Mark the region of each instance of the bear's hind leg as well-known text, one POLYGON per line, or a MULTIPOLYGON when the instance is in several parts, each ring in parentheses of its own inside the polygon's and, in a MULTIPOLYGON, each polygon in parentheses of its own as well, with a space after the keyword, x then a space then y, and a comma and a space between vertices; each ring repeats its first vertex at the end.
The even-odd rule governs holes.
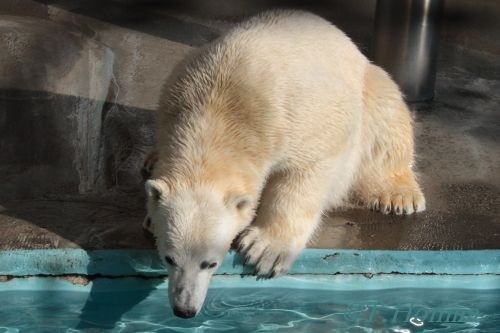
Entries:
MULTIPOLYGON (((384 127, 380 122, 384 120, 378 120, 378 124, 381 128, 377 134, 372 145, 360 163, 357 183, 353 192, 370 208, 385 214, 393 213, 397 215, 403 214, 407 215, 425 210, 425 199, 412 169, 414 149, 412 125, 410 116, 406 106, 400 104, 400 108, 394 108, 391 115, 384 127)), ((371 124, 376 124, 374 119, 371 124)))
POLYGON ((407 215, 425 210, 425 199, 412 169, 414 149, 412 125, 410 115, 405 105, 401 104, 388 113, 392 115, 387 119, 385 124, 381 124, 384 120, 380 117, 371 121, 373 125, 380 127, 378 132, 374 129, 370 130, 376 134, 372 145, 368 149, 359 166, 358 181, 354 191, 357 195, 369 208, 386 214, 393 213, 397 215, 403 214, 407 215))
POLYGON ((364 98, 365 110, 363 117, 363 131, 364 153, 360 164, 357 183, 353 190, 356 196, 370 208, 387 214, 392 212, 397 215, 418 212, 425 210, 425 199, 412 169, 414 158, 413 125, 410 113, 397 86, 391 79, 386 72, 377 66, 371 64, 367 69, 365 76, 364 98))

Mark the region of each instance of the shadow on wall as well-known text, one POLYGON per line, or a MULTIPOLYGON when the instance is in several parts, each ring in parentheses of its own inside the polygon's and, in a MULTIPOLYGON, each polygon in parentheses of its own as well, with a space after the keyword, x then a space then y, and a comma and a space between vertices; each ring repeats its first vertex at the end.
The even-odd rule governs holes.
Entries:
POLYGON ((140 170, 145 156, 154 145, 154 113, 147 110, 110 103, 103 104, 87 98, 63 95, 45 92, 13 89, 2 89, 0 93, 0 144, 0 185, 0 200, 35 198, 49 194, 54 196, 69 195, 81 193, 81 181, 89 181, 88 192, 100 193, 112 189, 131 191, 142 189, 140 170), (84 108, 95 108, 102 104, 101 119, 83 119, 87 124, 81 124, 82 119, 77 114, 84 108), (100 133, 92 133, 85 129, 95 126, 101 129, 100 133), (87 163, 79 163, 83 155, 96 157, 91 159, 84 159, 87 163), (90 140, 88 136, 96 134, 100 137, 90 140), (93 179, 88 179, 89 175, 93 175, 93 179))
POLYGON ((142 1, 138 0, 116 1, 89 0, 75 5, 75 0, 63 0, 59 1, 45 0, 34 0, 40 4, 49 6, 128 29, 191 46, 200 46, 217 38, 225 27, 257 13, 268 10, 277 9, 299 9, 313 12, 330 20, 344 30, 364 49, 363 44, 367 47, 373 24, 373 16, 375 8, 375 0, 339 0, 335 1, 317 0, 304 2, 299 0, 256 0, 252 1, 246 0, 229 1, 221 0, 211 1, 189 0, 178 0, 168 1, 154 0, 142 1), (186 16, 192 18, 186 20, 186 16))
POLYGON ((115 248, 153 248, 153 243, 143 235, 141 223, 145 213, 145 198, 140 170, 145 156, 154 144, 154 112, 111 103, 102 104, 101 119, 91 119, 99 124, 99 137, 88 140, 89 133, 81 130, 84 126, 78 122, 83 119, 74 114, 83 108, 93 106, 97 102, 86 98, 35 91, 5 89, 0 91, 0 181, 0 220, 4 226, 0 244, 0 250, 17 249, 60 248, 106 249, 115 248), (90 191, 81 193, 81 181, 89 179, 86 175, 95 175, 89 182, 92 186, 90 191), (82 156, 98 156, 83 165, 80 161, 82 156), (99 142, 95 146, 88 142, 99 142))
POLYGON ((206 26, 193 22, 185 21, 161 12, 161 8, 176 9, 184 7, 181 2, 168 2, 168 5, 146 1, 142 1, 135 3, 132 1, 123 1, 125 2, 94 0, 86 1, 81 4, 75 5, 75 1, 69 0, 58 1, 54 3, 50 0, 35 0, 39 3, 52 6, 101 21, 110 23, 114 25, 131 29, 147 34, 192 46, 200 46, 218 37, 218 32, 206 26))

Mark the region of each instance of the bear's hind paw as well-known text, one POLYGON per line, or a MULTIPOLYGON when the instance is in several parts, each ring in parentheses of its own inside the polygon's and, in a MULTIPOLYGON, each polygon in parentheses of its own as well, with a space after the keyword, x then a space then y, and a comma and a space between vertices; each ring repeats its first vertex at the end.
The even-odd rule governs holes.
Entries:
POLYGON ((392 213, 396 215, 410 215, 414 213, 423 212, 426 208, 425 199, 421 191, 409 191, 411 192, 396 193, 398 192, 388 193, 384 193, 372 199, 368 202, 368 208, 373 210, 382 212, 384 214, 388 214, 392 213))

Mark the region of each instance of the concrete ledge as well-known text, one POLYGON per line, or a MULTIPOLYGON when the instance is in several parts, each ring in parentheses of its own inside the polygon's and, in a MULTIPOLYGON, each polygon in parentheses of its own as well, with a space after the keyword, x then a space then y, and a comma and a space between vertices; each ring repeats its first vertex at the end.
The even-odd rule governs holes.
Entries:
MULTIPOLYGON (((308 249, 301 254, 289 274, 321 274, 325 275, 342 274, 439 274, 461 275, 468 274, 500 274, 500 250, 440 251, 383 251, 371 250, 367 251, 345 250, 330 250, 308 249)), ((48 250, 26 250, 0 251, 0 275, 19 276, 44 275, 65 275, 69 274, 113 276, 163 276, 167 274, 154 250, 106 250, 86 251, 79 249, 50 249, 48 250)), ((252 273, 251 269, 242 266, 242 258, 234 253, 229 253, 216 274, 240 275, 252 273)))
MULTIPOLYGON (((482 275, 478 276, 458 275, 377 275, 370 279, 358 274, 344 274, 340 275, 302 275, 286 276, 275 279, 256 281, 254 277, 241 277, 233 275, 218 275, 213 278, 210 285, 210 289, 221 288, 229 289, 242 288, 292 288, 314 290, 335 290, 339 291, 392 289, 399 288, 426 288, 471 289, 483 290, 488 289, 497 289, 500 284, 500 275, 482 275)), ((0 283, 0 292, 16 290, 49 291, 70 291, 91 292, 97 283, 99 287, 99 292, 125 292, 156 289, 168 289, 168 281, 158 278, 148 279, 133 277, 117 278, 99 278, 91 281, 85 285, 75 284, 67 280, 51 277, 32 277, 28 278, 16 278, 0 283)))

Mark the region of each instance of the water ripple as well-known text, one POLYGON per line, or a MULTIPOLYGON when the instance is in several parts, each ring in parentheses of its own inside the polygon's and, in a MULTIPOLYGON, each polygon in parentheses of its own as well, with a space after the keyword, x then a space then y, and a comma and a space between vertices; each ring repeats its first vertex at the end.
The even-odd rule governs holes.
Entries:
POLYGON ((456 332, 497 332, 500 325, 500 290, 469 290, 405 289, 358 291, 342 291, 254 288, 217 288, 209 290, 204 308, 198 316, 190 320, 184 320, 173 316, 164 290, 155 290, 143 300, 139 290, 93 293, 90 298, 87 293, 64 291, 53 292, 35 291, 14 291, 2 292, 1 298, 3 302, 0 312, 0 333, 29 333, 62 332, 71 333, 114 332, 119 333, 158 332, 202 333, 209 332, 330 332, 334 333, 355 332, 375 333, 456 332))

